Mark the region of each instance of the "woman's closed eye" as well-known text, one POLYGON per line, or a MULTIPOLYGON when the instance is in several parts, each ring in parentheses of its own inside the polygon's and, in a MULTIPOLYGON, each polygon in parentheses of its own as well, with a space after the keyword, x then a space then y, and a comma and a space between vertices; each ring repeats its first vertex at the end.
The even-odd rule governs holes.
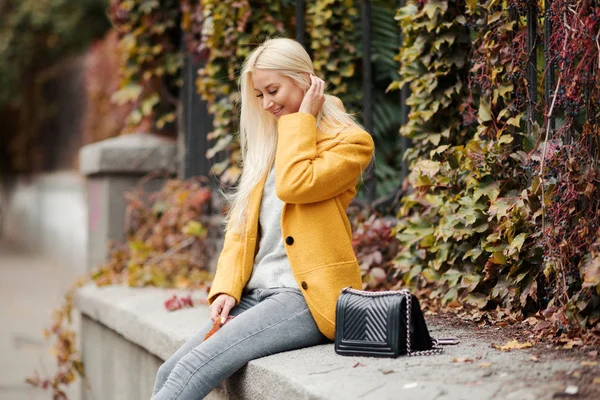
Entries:
MULTIPOLYGON (((275 95, 277 92, 277 90, 273 90, 275 91, 268 92, 268 94, 273 95, 275 95)), ((264 97, 262 96, 264 95, 260 94, 256 96, 257 98, 264 97)))

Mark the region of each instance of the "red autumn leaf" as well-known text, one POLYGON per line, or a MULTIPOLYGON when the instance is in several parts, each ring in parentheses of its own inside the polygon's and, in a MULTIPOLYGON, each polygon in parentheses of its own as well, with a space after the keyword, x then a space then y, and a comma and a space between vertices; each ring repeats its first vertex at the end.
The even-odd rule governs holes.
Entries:
POLYGON ((233 316, 228 316, 223 324, 221 324, 219 319, 218 319, 214 322, 213 326, 210 331, 206 334, 204 340, 206 340, 212 336, 212 335, 218 331, 221 326, 223 326, 232 319, 235 317, 233 316))
POLYGON ((215 333, 216 333, 221 326, 220 321, 217 319, 214 323, 212 328, 211 329, 205 336, 204 341, 205 341, 209 338, 215 333))
POLYGON ((172 297, 165 301, 165 308, 170 311, 174 311, 183 308, 193 308, 193 301, 191 296, 178 297, 177 295, 173 295, 172 297))

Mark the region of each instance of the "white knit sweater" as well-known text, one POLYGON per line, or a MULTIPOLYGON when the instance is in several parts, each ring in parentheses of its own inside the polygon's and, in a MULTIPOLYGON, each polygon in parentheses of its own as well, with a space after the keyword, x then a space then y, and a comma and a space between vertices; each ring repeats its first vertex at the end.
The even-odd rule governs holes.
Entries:
POLYGON ((270 171, 265 184, 261 202, 259 217, 259 228, 261 231, 261 236, 259 244, 259 249, 255 257, 253 271, 245 289, 250 290, 258 288, 270 288, 287 287, 298 288, 298 285, 292 273, 287 255, 285 250, 280 223, 282 209, 284 204, 282 200, 277 197, 275 189, 275 170, 273 165, 270 171))

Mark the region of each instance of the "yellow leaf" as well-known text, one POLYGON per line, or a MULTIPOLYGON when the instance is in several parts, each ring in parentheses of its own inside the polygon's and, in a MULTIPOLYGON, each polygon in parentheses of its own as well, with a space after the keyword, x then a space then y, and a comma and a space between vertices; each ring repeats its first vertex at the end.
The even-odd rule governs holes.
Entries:
POLYGON ((467 6, 469 13, 473 14, 474 13, 475 13, 477 5, 477 0, 467 0, 467 6))
POLYGON ((422 174, 426 176, 433 177, 439 172, 441 164, 439 162, 430 160, 424 160, 420 161, 416 164, 415 169, 418 169, 422 174))
POLYGON ((511 241, 510 246, 511 249, 515 249, 519 252, 520 252, 526 238, 527 238, 527 234, 525 233, 521 233, 518 235, 511 241))
POLYGON ((190 220, 184 227, 182 231, 185 235, 199 237, 205 237, 207 233, 207 232, 203 225, 199 222, 194 220, 190 220))
POLYGON ((176 197, 177 199, 177 204, 180 205, 182 204, 189 198, 190 192, 186 190, 179 192, 176 197))
POLYGON ((489 258, 489 261, 495 264, 503 265, 506 264, 506 257, 503 253, 502 251, 494 251, 492 257, 489 258))
POLYGON ((514 126, 518 128, 520 127, 520 122, 522 118, 523 114, 522 113, 510 118, 507 122, 507 124, 514 126))
POLYGON ((469 363, 474 361, 473 359, 469 358, 464 358, 458 357, 460 358, 454 358, 453 357, 452 362, 459 363, 469 363))
POLYGON ((583 366, 596 366, 598 365, 598 361, 582 361, 580 364, 583 366))
POLYGON ((492 347, 496 348, 503 351, 509 351, 517 349, 529 348, 533 346, 531 342, 520 343, 517 339, 514 339, 501 346, 492 343, 492 347))
POLYGON ((489 100, 482 98, 481 100, 478 114, 481 121, 482 122, 487 122, 492 120, 491 110, 489 100))
POLYGON ((501 135, 498 141, 499 144, 505 144, 512 143, 514 139, 512 136, 508 135, 501 135))

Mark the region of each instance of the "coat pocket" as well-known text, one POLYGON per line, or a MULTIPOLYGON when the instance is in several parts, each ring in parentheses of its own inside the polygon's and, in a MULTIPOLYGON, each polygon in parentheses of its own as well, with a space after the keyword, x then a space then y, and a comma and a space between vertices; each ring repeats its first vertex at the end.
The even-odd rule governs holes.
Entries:
POLYGON ((312 312, 317 314, 326 320, 331 324, 335 324, 335 311, 337 299, 342 289, 346 287, 350 286, 356 289, 362 289, 362 281, 359 267, 357 261, 351 261, 333 264, 330 264, 316 268, 299 275, 301 289, 312 312))

